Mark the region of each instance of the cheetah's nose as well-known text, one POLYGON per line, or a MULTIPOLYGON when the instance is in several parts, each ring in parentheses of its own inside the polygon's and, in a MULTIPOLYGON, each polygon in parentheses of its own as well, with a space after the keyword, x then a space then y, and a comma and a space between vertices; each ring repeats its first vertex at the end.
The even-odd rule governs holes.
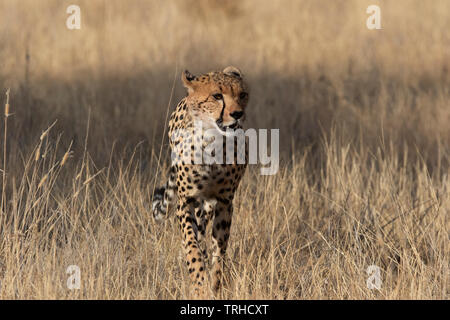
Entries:
POLYGON ((243 116, 244 112, 242 111, 236 111, 230 114, 230 116, 234 118, 236 120, 240 119, 243 116))

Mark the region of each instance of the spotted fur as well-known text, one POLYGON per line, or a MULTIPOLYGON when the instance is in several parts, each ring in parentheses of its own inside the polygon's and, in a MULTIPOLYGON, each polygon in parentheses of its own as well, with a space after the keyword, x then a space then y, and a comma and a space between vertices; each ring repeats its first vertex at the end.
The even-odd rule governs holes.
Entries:
MULTIPOLYGON (((211 142, 203 136, 204 131, 200 132, 194 130, 194 121, 202 121, 203 129, 213 129, 224 135, 231 130, 240 129, 248 101, 248 89, 240 71, 234 67, 228 67, 221 72, 213 72, 198 76, 194 76, 187 71, 182 73, 182 81, 188 92, 187 96, 181 100, 172 114, 169 123, 169 138, 173 156, 172 162, 167 181, 164 186, 156 190, 153 197, 153 215, 158 220, 163 219, 177 196, 176 211, 183 237, 183 246, 186 256, 186 262, 192 282, 195 296, 204 296, 206 292, 207 272, 207 254, 205 236, 208 224, 212 221, 212 272, 211 277, 213 291, 217 293, 220 287, 223 270, 223 259, 225 255, 229 238, 232 219, 234 194, 246 169, 246 162, 240 163, 237 159, 242 155, 247 160, 247 149, 239 150, 235 139, 233 143, 234 152, 231 152, 232 160, 222 164, 194 164, 193 157, 197 152, 206 150, 211 142)), ((223 149, 229 151, 227 147, 224 140, 223 149)))

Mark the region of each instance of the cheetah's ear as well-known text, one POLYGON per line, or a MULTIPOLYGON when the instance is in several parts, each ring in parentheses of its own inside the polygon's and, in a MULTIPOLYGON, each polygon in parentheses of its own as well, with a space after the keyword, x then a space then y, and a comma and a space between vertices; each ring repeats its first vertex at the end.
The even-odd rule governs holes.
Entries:
POLYGON ((240 70, 237 68, 233 66, 227 66, 223 71, 225 74, 239 78, 242 78, 242 74, 240 70))
POLYGON ((188 89, 188 93, 190 93, 194 91, 193 80, 195 80, 195 76, 191 74, 188 70, 186 70, 182 72, 181 79, 183 83, 184 87, 185 87, 188 89))

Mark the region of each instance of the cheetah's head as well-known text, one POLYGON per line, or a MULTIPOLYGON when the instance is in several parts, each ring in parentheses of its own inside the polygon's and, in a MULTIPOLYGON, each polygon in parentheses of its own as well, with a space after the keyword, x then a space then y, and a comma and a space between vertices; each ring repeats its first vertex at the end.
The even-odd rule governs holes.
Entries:
POLYGON ((231 66, 226 68, 221 72, 213 72, 198 76, 194 76, 186 70, 182 74, 182 81, 188 92, 187 98, 190 112, 194 119, 202 121, 204 126, 216 127, 220 132, 225 132, 227 128, 234 129, 245 119, 245 109, 247 105, 249 97, 248 88, 239 69, 231 66))

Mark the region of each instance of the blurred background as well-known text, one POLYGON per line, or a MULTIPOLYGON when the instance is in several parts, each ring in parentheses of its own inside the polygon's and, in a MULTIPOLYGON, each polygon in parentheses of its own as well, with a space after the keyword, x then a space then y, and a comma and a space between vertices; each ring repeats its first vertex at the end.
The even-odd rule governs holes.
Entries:
POLYGON ((17 154, 15 147, 23 151, 36 144, 36 137, 49 125, 58 119, 54 132, 64 132, 62 140, 67 146, 72 139, 76 148, 83 144, 90 109, 89 149, 96 160, 102 162, 114 142, 120 147, 145 141, 150 149, 160 142, 168 106, 171 111, 185 92, 179 80, 183 69, 199 74, 233 65, 241 68, 252 88, 247 127, 280 128, 281 154, 288 157, 305 147, 315 150, 320 139, 334 130, 339 138, 356 146, 361 143, 375 151, 383 143, 401 150, 408 146, 412 162, 418 150, 432 171, 447 165, 450 142, 449 72, 450 54, 450 1, 375 1, 381 8, 382 30, 368 30, 366 9, 373 1, 356 0, 282 1, 232 0, 120 1, 0 0, 0 88, 12 87, 11 106, 15 115, 10 121, 11 154, 17 154), (69 30, 66 26, 66 9, 71 3, 81 7, 81 30, 69 30))

